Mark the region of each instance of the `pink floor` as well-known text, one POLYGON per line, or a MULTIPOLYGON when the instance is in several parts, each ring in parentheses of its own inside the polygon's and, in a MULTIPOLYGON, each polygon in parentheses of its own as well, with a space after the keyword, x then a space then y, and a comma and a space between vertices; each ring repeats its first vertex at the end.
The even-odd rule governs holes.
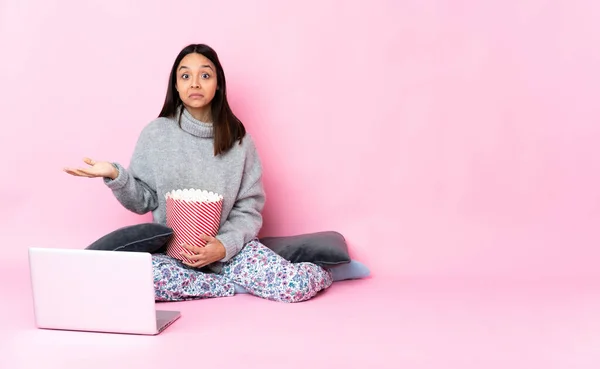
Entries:
POLYGON ((27 268, 0 266, 2 276, 0 312, 3 319, 0 335, 0 368, 90 369, 101 368, 422 368, 528 368, 600 368, 600 288, 576 283, 500 283, 422 280, 378 277, 360 281, 338 282, 324 294, 309 302, 298 304, 273 303, 246 295, 229 298, 159 305, 163 308, 181 309, 183 317, 159 336, 153 337, 37 330, 33 325, 27 268))

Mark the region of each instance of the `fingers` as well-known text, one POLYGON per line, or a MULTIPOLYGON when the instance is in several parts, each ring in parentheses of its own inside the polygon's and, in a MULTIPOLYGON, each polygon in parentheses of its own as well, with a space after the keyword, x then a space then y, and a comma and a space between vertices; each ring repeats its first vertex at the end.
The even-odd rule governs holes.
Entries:
MULTIPOLYGON (((75 176, 91 178, 96 177, 98 176, 87 171, 83 168, 63 168, 63 172, 64 171, 69 174, 75 176)), ((97 163, 93 159, 86 157, 82 159, 85 163, 91 166, 95 165, 97 163)))
POLYGON ((201 260, 203 261, 198 261, 193 263, 189 263, 185 261, 182 261, 182 263, 190 267, 197 268, 201 268, 208 264, 205 260, 201 260))
POLYGON ((188 262, 182 259, 182 263, 188 266, 198 268, 202 267, 208 264, 208 260, 207 256, 203 253, 201 254, 191 255, 183 253, 180 254, 185 258, 192 261, 188 262))
POLYGON ((89 173, 82 169, 69 168, 65 168, 62 170, 69 174, 75 176, 91 178, 95 177, 96 176, 89 173))
POLYGON ((188 262, 183 259, 182 263, 190 267, 199 268, 209 264, 208 257, 205 247, 199 247, 185 244, 181 245, 187 250, 188 250, 194 254, 190 255, 184 252, 181 252, 180 255, 187 259, 193 262, 188 262))
POLYGON ((204 234, 201 234, 200 237, 202 240, 207 241, 207 243, 209 243, 215 240, 215 238, 204 234))
POLYGON ((180 245, 187 250, 191 252, 195 255, 199 254, 203 252, 203 248, 201 248, 196 246, 185 244, 180 245))

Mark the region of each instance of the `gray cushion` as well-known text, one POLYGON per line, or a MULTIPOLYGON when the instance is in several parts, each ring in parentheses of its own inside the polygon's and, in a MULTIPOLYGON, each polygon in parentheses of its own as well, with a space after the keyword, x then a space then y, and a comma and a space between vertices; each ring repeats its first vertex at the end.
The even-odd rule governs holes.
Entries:
POLYGON ((156 253, 166 251, 166 245, 173 233, 172 228, 156 223, 143 223, 139 224, 123 227, 111 232, 92 243, 85 249, 92 250, 121 251, 156 253))
MULTIPOLYGON (((263 237, 259 241, 285 259, 293 263, 310 262, 323 267, 330 267, 350 263, 351 259, 349 255, 347 245, 344 238, 340 233, 332 231, 324 231, 315 233, 303 234, 292 236, 270 237, 263 237)), ((91 250, 122 251, 157 253, 162 253, 166 251, 166 246, 174 230, 164 225, 156 223, 143 223, 120 228, 107 234, 85 248, 91 250)))
POLYGON ((285 259, 294 263, 305 262, 310 262, 323 267, 349 263, 351 260, 345 239, 340 233, 332 231, 319 232, 292 236, 274 237, 265 237, 258 239, 261 243, 285 259))

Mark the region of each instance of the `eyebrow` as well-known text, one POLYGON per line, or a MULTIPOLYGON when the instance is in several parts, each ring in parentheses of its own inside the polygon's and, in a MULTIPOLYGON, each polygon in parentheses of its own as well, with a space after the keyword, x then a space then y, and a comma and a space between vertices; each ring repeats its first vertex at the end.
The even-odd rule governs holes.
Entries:
MULTIPOLYGON (((201 65, 200 68, 208 68, 212 70, 213 68, 209 65, 201 65)), ((189 67, 185 66, 181 66, 179 69, 179 70, 186 69, 190 69, 189 67)))

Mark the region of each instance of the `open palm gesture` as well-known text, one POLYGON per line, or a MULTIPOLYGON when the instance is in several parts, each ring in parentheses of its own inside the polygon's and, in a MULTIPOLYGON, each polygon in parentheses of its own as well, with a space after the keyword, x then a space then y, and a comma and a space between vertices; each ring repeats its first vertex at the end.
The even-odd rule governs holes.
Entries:
POLYGON ((67 173, 75 176, 91 178, 100 177, 104 177, 114 179, 118 176, 118 170, 110 163, 105 161, 101 161, 97 162, 89 158, 84 158, 83 161, 90 166, 83 168, 64 168, 63 170, 67 173))

